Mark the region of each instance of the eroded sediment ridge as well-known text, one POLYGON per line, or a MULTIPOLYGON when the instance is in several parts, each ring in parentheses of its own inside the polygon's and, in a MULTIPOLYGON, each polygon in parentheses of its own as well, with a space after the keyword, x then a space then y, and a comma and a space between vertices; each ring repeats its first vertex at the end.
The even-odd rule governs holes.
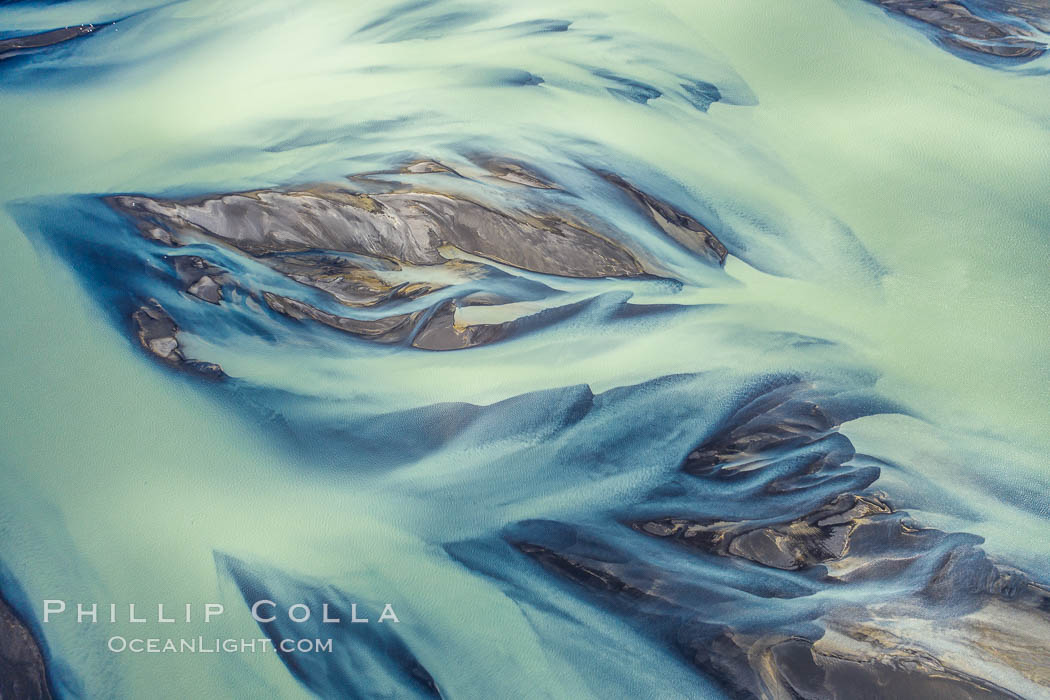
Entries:
POLYGON ((1039 58, 1047 51, 1046 34, 1050 32, 1050 3, 1045 0, 867 0, 880 6, 893 15, 905 18, 928 30, 937 42, 964 55, 1023 62, 1039 58))
MULTIPOLYGON (((177 201, 128 194, 106 198, 111 206, 131 217, 144 237, 173 248, 193 243, 216 245, 259 262, 306 288, 323 292, 350 314, 353 308, 391 308, 404 301, 425 298, 447 287, 449 279, 482 279, 503 265, 536 274, 583 279, 658 276, 661 268, 610 225, 600 231, 563 208, 508 209, 451 193, 407 187, 365 194, 337 184, 305 188, 260 190, 177 201)), ((293 319, 319 323, 361 339, 381 343, 406 343, 423 350, 454 350, 492 343, 510 336, 522 325, 513 321, 491 324, 463 324, 456 313, 465 306, 503 304, 518 300, 491 294, 472 293, 437 299, 428 308, 358 319, 270 289, 258 289, 202 256, 173 254, 169 257, 185 293, 210 304, 223 304, 223 286, 239 287, 273 311, 293 319)), ((614 173, 601 174, 651 225, 688 251, 712 265, 723 264, 728 251, 709 228, 681 210, 645 192, 614 173)), ((187 364, 177 345, 177 321, 153 299, 134 312, 141 344, 170 365, 201 369, 201 363, 187 364)), ((498 157, 473 157, 493 178, 530 189, 558 191, 561 187, 522 163, 498 157)), ((462 179, 461 174, 435 161, 416 161, 394 172, 399 175, 439 174, 462 179)), ((354 178, 369 183, 376 173, 354 178)))
POLYGON ((726 558, 731 571, 743 565, 791 573, 789 580, 771 573, 766 584, 726 582, 715 586, 678 568, 663 550, 608 536, 608 531, 553 521, 526 521, 506 528, 505 539, 556 575, 575 583, 580 591, 674 642, 686 657, 738 697, 779 698, 901 697, 1016 698, 1050 685, 1050 591, 1019 570, 988 558, 977 537, 927 528, 895 508, 887 495, 871 489, 880 470, 851 465, 855 453, 849 440, 838 431, 840 419, 806 383, 780 386, 743 404, 684 460, 680 471, 715 488, 731 483, 754 502, 755 517, 746 519, 697 518, 681 505, 667 515, 622 523, 641 535, 690 556, 726 558), (826 587, 867 591, 850 603, 813 603, 785 619, 752 608, 752 601, 768 597, 807 600, 826 587), (881 581, 883 593, 870 593, 881 581))

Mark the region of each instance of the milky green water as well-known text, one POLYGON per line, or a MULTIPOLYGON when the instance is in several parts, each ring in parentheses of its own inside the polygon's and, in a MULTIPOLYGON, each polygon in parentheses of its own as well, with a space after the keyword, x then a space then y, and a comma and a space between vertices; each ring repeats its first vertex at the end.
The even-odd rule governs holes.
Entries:
MULTIPOLYGON (((598 44, 556 44, 546 36, 515 42, 494 41, 486 32, 388 44, 347 38, 373 11, 348 3, 181 3, 157 11, 157 19, 99 39, 92 51, 117 67, 69 85, 41 87, 0 76, 0 202, 75 193, 221 191, 324 179, 367 168, 382 152, 424 152, 462 131, 529 154, 581 137, 678 182, 743 236, 763 241, 778 269, 761 271, 732 256, 725 270, 738 284, 686 289, 676 301, 721 303, 709 321, 674 322, 648 335, 626 337, 565 331, 561 361, 552 365, 533 345, 478 351, 467 361, 452 355, 334 359, 300 365, 232 357, 217 358, 232 376, 259 375, 278 385, 304 384, 391 410, 444 400, 488 403, 532 390, 586 383, 596 392, 678 372, 842 364, 874 368, 879 389, 917 414, 861 419, 844 430, 863 452, 911 464, 924 478, 972 494, 983 518, 963 524, 930 512, 925 521, 983 534, 989 550, 1030 565, 1048 562, 1037 498, 1029 509, 987 494, 973 475, 1020 489, 1045 482, 1050 423, 1046 177, 1050 160, 1050 94, 1045 76, 995 70, 959 60, 863 2, 573 2, 549 6, 492 6, 501 24, 536 17, 573 17, 574 27, 619 37, 607 56, 598 44), (594 91, 558 89, 554 76, 572 80, 573 65, 629 64, 739 80, 756 96, 757 106, 713 105, 706 115, 677 105, 640 106, 594 91), (307 123, 328 129, 419 112, 432 115, 411 128, 279 153, 258 147, 307 123), (830 338, 843 346, 816 356, 732 343, 721 323, 830 338), (500 90, 463 81, 459 66, 521 67, 549 79, 542 91, 500 90), (845 227, 871 255, 862 259, 842 241, 845 227)), ((458 661, 450 697, 581 697, 595 693, 570 662, 547 652, 518 608, 489 586, 449 566, 400 518, 413 518, 396 494, 368 488, 368 476, 329 481, 301 471, 258 424, 152 366, 107 320, 63 264, 0 214, 0 270, 0 475, 1 557, 33 599, 101 600, 237 600, 215 576, 214 550, 261 558, 376 592, 392 577, 458 661)), ((115 657, 104 650, 105 630, 48 628, 50 651, 76 669, 89 697, 111 688, 120 697, 298 696, 304 693, 274 655, 115 657)), ((105 18, 112 9, 101 3, 73 3, 48 9, 4 7, 0 26, 29 31, 105 18)), ((667 656, 668 692, 694 692, 679 662, 667 656)), ((256 636, 244 618, 227 615, 221 634, 256 636)), ((634 635, 610 621, 610 635, 634 635)))

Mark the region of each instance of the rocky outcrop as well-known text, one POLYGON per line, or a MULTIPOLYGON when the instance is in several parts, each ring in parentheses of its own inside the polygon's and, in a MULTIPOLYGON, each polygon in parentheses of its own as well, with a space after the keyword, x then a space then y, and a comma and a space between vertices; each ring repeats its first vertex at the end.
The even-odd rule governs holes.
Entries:
POLYGON ((446 173, 458 175, 455 170, 437 161, 425 159, 412 161, 396 171, 403 174, 417 174, 446 173))
POLYGON ((521 521, 504 529, 504 540, 554 575, 572 583, 580 594, 635 622, 639 629, 671 643, 692 663, 723 686, 733 698, 1006 698, 1033 697, 1050 686, 1050 591, 1023 572, 988 557, 976 536, 924 527, 892 506, 885 495, 868 490, 879 469, 855 465, 852 445, 837 429, 849 407, 805 381, 763 387, 744 399, 684 458, 678 481, 644 495, 634 507, 665 516, 621 519, 627 534, 602 523, 575 524, 545 520, 521 521), (685 494, 731 493, 724 506, 709 497, 692 504, 685 494), (693 510, 734 512, 734 517, 700 517, 693 510), (730 560, 720 566, 711 557, 730 560))
POLYGON ((186 255, 188 256, 172 256, 170 260, 187 293, 209 303, 218 304, 222 301, 222 290, 221 283, 226 275, 224 270, 209 263, 199 256, 186 255))
POLYGON ((507 337, 511 324, 488 324, 466 325, 457 324, 455 315, 457 307, 456 301, 448 301, 438 307, 425 326, 413 339, 412 344, 415 348, 440 351, 454 350, 492 343, 507 337))
MULTIPOLYGON (((1050 634, 1047 592, 1008 568, 991 565, 978 549, 978 566, 952 566, 953 556, 932 571, 931 584, 940 591, 932 597, 929 588, 905 594, 898 579, 908 580, 890 557, 880 564, 887 588, 886 598, 871 607, 827 605, 824 615, 802 616, 781 627, 773 620, 764 624, 761 609, 736 613, 746 624, 718 624, 705 621, 730 616, 747 605, 727 595, 723 586, 711 587, 682 570, 668 567, 667 559, 653 557, 563 523, 529 521, 510 528, 506 537, 518 550, 659 637, 672 639, 680 652, 735 697, 831 699, 848 697, 945 698, 1016 698, 1025 696, 982 674, 1020 674, 1019 685, 1049 686, 1050 653, 1044 642, 1050 634), (988 654, 988 663, 979 669, 961 662, 976 648, 988 654), (941 651, 951 649, 967 650, 963 656, 941 651)), ((746 589, 749 598, 806 596, 805 582, 797 589, 781 580, 774 589, 746 589)), ((962 558, 975 556, 971 548, 961 548, 962 558)))
MULTIPOLYGON (((352 259, 345 256, 317 253, 267 255, 262 262, 299 283, 327 292, 342 304, 349 306, 371 306, 391 301, 414 299, 445 287, 445 283, 430 279, 408 282, 391 281, 393 274, 403 270, 399 264, 387 260, 360 258, 352 259)), ((452 260, 437 266, 428 266, 428 270, 440 270, 445 278, 470 278, 482 275, 481 267, 470 262, 452 260)))
POLYGON ((288 191, 268 190, 218 196, 194 201, 160 200, 135 196, 116 196, 109 201, 150 227, 160 222, 176 239, 213 239, 255 256, 315 250, 348 253, 414 265, 443 264, 442 247, 449 246, 489 260, 540 273, 573 277, 638 276, 645 272, 636 255, 603 235, 552 213, 511 215, 456 196, 421 192, 406 192, 366 195, 333 188, 288 191))
POLYGON ((485 155, 477 155, 472 158, 473 162, 486 170, 495 177, 507 182, 537 189, 561 189, 560 187, 526 164, 519 161, 485 155))
MULTIPOLYGON (((726 425, 688 454, 682 466, 683 471, 696 475, 706 475, 725 470, 746 469, 771 451, 791 449, 811 445, 828 437, 838 424, 837 420, 827 413, 804 386, 786 385, 762 393, 740 406, 728 420, 726 425)), ((851 446, 841 443, 837 445, 845 454, 836 455, 841 463, 853 456, 851 446)))
MULTIPOLYGON (((173 254, 165 256, 175 271, 180 291, 215 306, 224 303, 224 288, 238 289, 237 299, 250 297, 282 316, 322 324, 364 340, 436 351, 460 350, 488 344, 566 317, 551 306, 527 323, 516 309, 508 311, 505 322, 465 324, 456 313, 465 306, 535 300, 556 292, 548 286, 500 269, 500 265, 545 275, 579 278, 654 276, 656 266, 601 218, 578 213, 543 192, 524 193, 513 207, 482 203, 459 193, 415 189, 372 177, 378 175, 400 179, 415 176, 485 192, 494 178, 533 190, 563 190, 552 179, 525 163, 508 158, 475 154, 468 158, 488 174, 469 179, 436 160, 417 159, 399 168, 350 178, 375 191, 362 192, 336 184, 224 194, 181 200, 122 194, 104 199, 110 206, 131 218, 145 239, 175 249, 195 243, 221 247, 226 253, 244 256, 309 289, 309 295, 259 288, 259 278, 237 275, 197 255, 173 254), (365 320, 304 298, 321 290, 343 307, 375 307, 365 320), (481 302, 487 291, 475 282, 497 278, 500 292, 481 302), (410 303, 461 285, 462 293, 447 292, 430 304, 410 303)), ((599 174, 623 191, 662 231, 715 266, 723 262, 727 250, 705 226, 669 204, 651 196, 611 172, 599 174)), ((179 350, 171 319, 166 314, 156 317, 158 305, 145 305, 137 314, 140 340, 151 353, 173 366, 192 366, 179 350)))
POLYGON ((1001 6, 1001 10, 1009 15, 1023 20, 1040 32, 1050 34, 1050 0, 988 0, 991 7, 1001 6))
POLYGON ((217 364, 187 358, 180 348, 178 338, 179 328, 167 311, 155 300, 150 300, 131 315, 140 344, 151 354, 169 366, 186 369, 202 376, 218 379, 226 376, 217 364))
POLYGON ((698 221, 667 203, 644 192, 614 173, 600 172, 601 176, 629 196, 632 200, 658 228, 685 248, 720 265, 724 263, 728 251, 725 247, 709 229, 698 221))
POLYGON ((359 337, 381 343, 394 343, 402 341, 410 334, 419 318, 420 313, 402 314, 371 320, 359 320, 330 314, 305 303, 269 292, 263 292, 264 299, 272 310, 299 320, 308 318, 328 326, 359 337))
POLYGON ((944 46, 958 50, 965 54, 1017 61, 1027 61, 1040 57, 1048 48, 1037 32, 1046 32, 1050 23, 1050 3, 1045 0, 984 0, 978 3, 971 0, 867 0, 882 7, 892 14, 910 19, 931 31, 934 38, 944 46))
POLYGON ((714 639, 694 640, 685 644, 694 662, 709 669, 743 696, 768 698, 781 697, 814 699, 835 698, 897 698, 904 699, 947 698, 967 700, 1019 699, 1018 695, 958 668, 947 666, 931 656, 906 647, 901 640, 895 640, 901 647, 886 647, 864 642, 862 633, 857 632, 854 638, 830 634, 816 641, 802 637, 773 634, 757 636, 726 631, 714 639), (749 670, 754 667, 761 669, 757 677, 749 670))
POLYGON ((48 699, 52 697, 48 684, 44 657, 34 637, 28 628, 2 598, 0 598, 0 698, 10 698, 20 700, 35 700, 48 699))
POLYGON ((272 310, 298 320, 310 319, 366 340, 382 343, 399 343, 412 336, 411 346, 420 349, 438 351, 456 350, 487 344, 507 337, 512 323, 463 325, 456 322, 455 314, 457 307, 455 300, 449 300, 438 305, 425 321, 421 322, 424 316, 423 312, 396 315, 367 320, 349 318, 328 313, 302 302, 264 291, 264 299, 272 310))
MULTIPOLYGON (((857 610, 819 620, 824 630, 809 637, 754 625, 746 629, 702 622, 719 603, 719 596, 677 573, 662 569, 606 542, 596 543, 553 522, 542 529, 557 548, 509 537, 519 551, 537 560, 540 564, 643 623, 644 627, 671 638, 686 658, 722 684, 733 697, 830 699, 839 698, 1019 698, 1018 694, 974 673, 972 669, 923 649, 921 640, 895 635, 884 621, 867 621, 868 612, 857 610)), ((1017 656, 1004 656, 1004 668, 1021 671, 1034 683, 1046 682, 1044 669, 1050 654, 1040 643, 1050 629, 1048 616, 1031 606, 1021 610, 1031 626, 1027 632, 1013 631, 995 620, 1004 613, 1002 602, 988 601, 986 607, 954 621, 908 620, 935 635, 969 645, 984 636, 986 645, 1000 635, 1014 639, 1017 656), (995 625, 996 635, 989 635, 989 625, 995 625)), ((535 532, 540 524, 530 523, 528 528, 535 532)))
POLYGON ((774 568, 792 570, 804 568, 844 557, 848 552, 851 538, 859 523, 872 516, 891 512, 890 507, 878 497, 852 494, 841 494, 828 503, 803 517, 787 522, 757 528, 748 523, 724 522, 701 522, 680 518, 675 518, 631 523, 631 527, 654 537, 669 538, 713 554, 740 557, 774 568))

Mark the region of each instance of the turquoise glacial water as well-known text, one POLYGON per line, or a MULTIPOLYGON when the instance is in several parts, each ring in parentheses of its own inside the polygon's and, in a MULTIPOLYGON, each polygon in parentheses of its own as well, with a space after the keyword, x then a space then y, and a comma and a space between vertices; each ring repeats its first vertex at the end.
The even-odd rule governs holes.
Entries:
MULTIPOLYGON (((484 549, 500 529, 537 518, 595 525, 606 515, 639 509, 750 383, 785 372, 813 378, 892 408, 848 420, 840 430, 861 454, 884 465, 875 486, 926 526, 984 537, 984 550, 1032 573, 1046 572, 1050 429, 1049 236, 1050 97, 1045 58, 1006 70, 963 61, 868 3, 856 1, 467 3, 101 2, 0 5, 0 29, 15 35, 92 22, 115 24, 64 46, 0 63, 0 388, 0 560, 26 597, 13 603, 37 621, 42 600, 227 605, 220 621, 173 624, 180 636, 260 637, 238 591, 237 561, 272 590, 341 590, 355 600, 394 603, 400 638, 448 697, 723 697, 718 685, 638 625, 484 549), (164 305, 180 319, 189 356, 219 363, 232 380, 215 386, 168 370, 143 353, 115 309, 123 286, 156 284, 142 261, 160 259, 95 198, 122 192, 177 197, 334 181, 426 156, 469 170, 468 150, 539 164, 569 191, 579 212, 607 219, 665 273, 662 278, 574 280, 502 267, 511 285, 544 284, 544 294, 503 307, 470 307, 467 321, 501 321, 579 300, 590 304, 582 315, 506 342, 444 354, 351 343, 334 333, 276 321, 261 334, 237 321, 252 312, 247 298, 215 310, 174 292, 164 305), (711 268, 610 203, 580 162, 612 169, 707 222, 731 252, 722 271, 711 268), (436 437, 424 433, 458 403, 489 407, 466 430, 436 437), (701 111, 680 86, 694 79, 717 85, 723 98, 701 111), (615 312, 626 301, 646 307, 671 304, 667 313, 625 318, 615 312), (106 267, 82 262, 107 247, 135 251, 106 267), (655 86, 661 97, 624 96, 634 88, 609 74, 655 86)), ((113 654, 105 648, 110 635, 138 633, 131 622, 92 626, 61 622, 38 626, 65 697, 297 697, 309 694, 276 654, 113 654)), ((786 620, 846 595, 864 603, 883 593, 864 587, 843 594, 816 587, 796 602, 738 603, 748 614, 786 620)), ((406 692, 362 652, 353 673, 390 698, 406 692)), ((279 285, 274 272, 242 263, 249 283, 279 285)), ((700 495, 745 514, 746 496, 700 495)), ((501 195, 511 204, 527 198, 509 186, 501 195)))

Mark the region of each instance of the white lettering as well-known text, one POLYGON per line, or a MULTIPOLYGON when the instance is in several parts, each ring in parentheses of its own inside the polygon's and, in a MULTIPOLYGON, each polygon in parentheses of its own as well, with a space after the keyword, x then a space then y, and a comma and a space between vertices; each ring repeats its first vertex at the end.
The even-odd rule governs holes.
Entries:
POLYGON ((334 618, 329 616, 329 608, 327 603, 322 604, 323 619, 323 623, 339 623, 341 620, 337 617, 334 618))
POLYGON ((264 618, 259 615, 259 608, 263 605, 275 606, 275 602, 268 600, 261 600, 256 602, 252 605, 251 614, 254 620, 264 623, 271 622, 276 619, 276 615, 273 615, 267 618, 264 618))
POLYGON ((391 604, 387 603, 384 607, 383 611, 378 621, 381 623, 388 620, 399 624, 399 620, 392 608, 391 604))
POLYGON ((223 614, 224 610, 223 605, 215 603, 209 603, 205 605, 204 622, 206 623, 210 622, 211 617, 223 614))
POLYGON ((306 622, 310 617, 310 609, 304 604, 293 604, 288 610, 288 615, 289 619, 295 622, 306 622), (292 614, 295 609, 300 608, 304 611, 304 616, 300 618, 292 614))
POLYGON ((84 617, 90 616, 92 624, 97 622, 97 604, 92 603, 89 610, 84 608, 83 604, 79 603, 77 605, 77 620, 78 624, 82 622, 84 617))
POLYGON ((44 613, 43 622, 45 623, 49 622, 49 618, 51 614, 58 614, 64 612, 66 608, 65 602, 60 600, 44 600, 44 613))

